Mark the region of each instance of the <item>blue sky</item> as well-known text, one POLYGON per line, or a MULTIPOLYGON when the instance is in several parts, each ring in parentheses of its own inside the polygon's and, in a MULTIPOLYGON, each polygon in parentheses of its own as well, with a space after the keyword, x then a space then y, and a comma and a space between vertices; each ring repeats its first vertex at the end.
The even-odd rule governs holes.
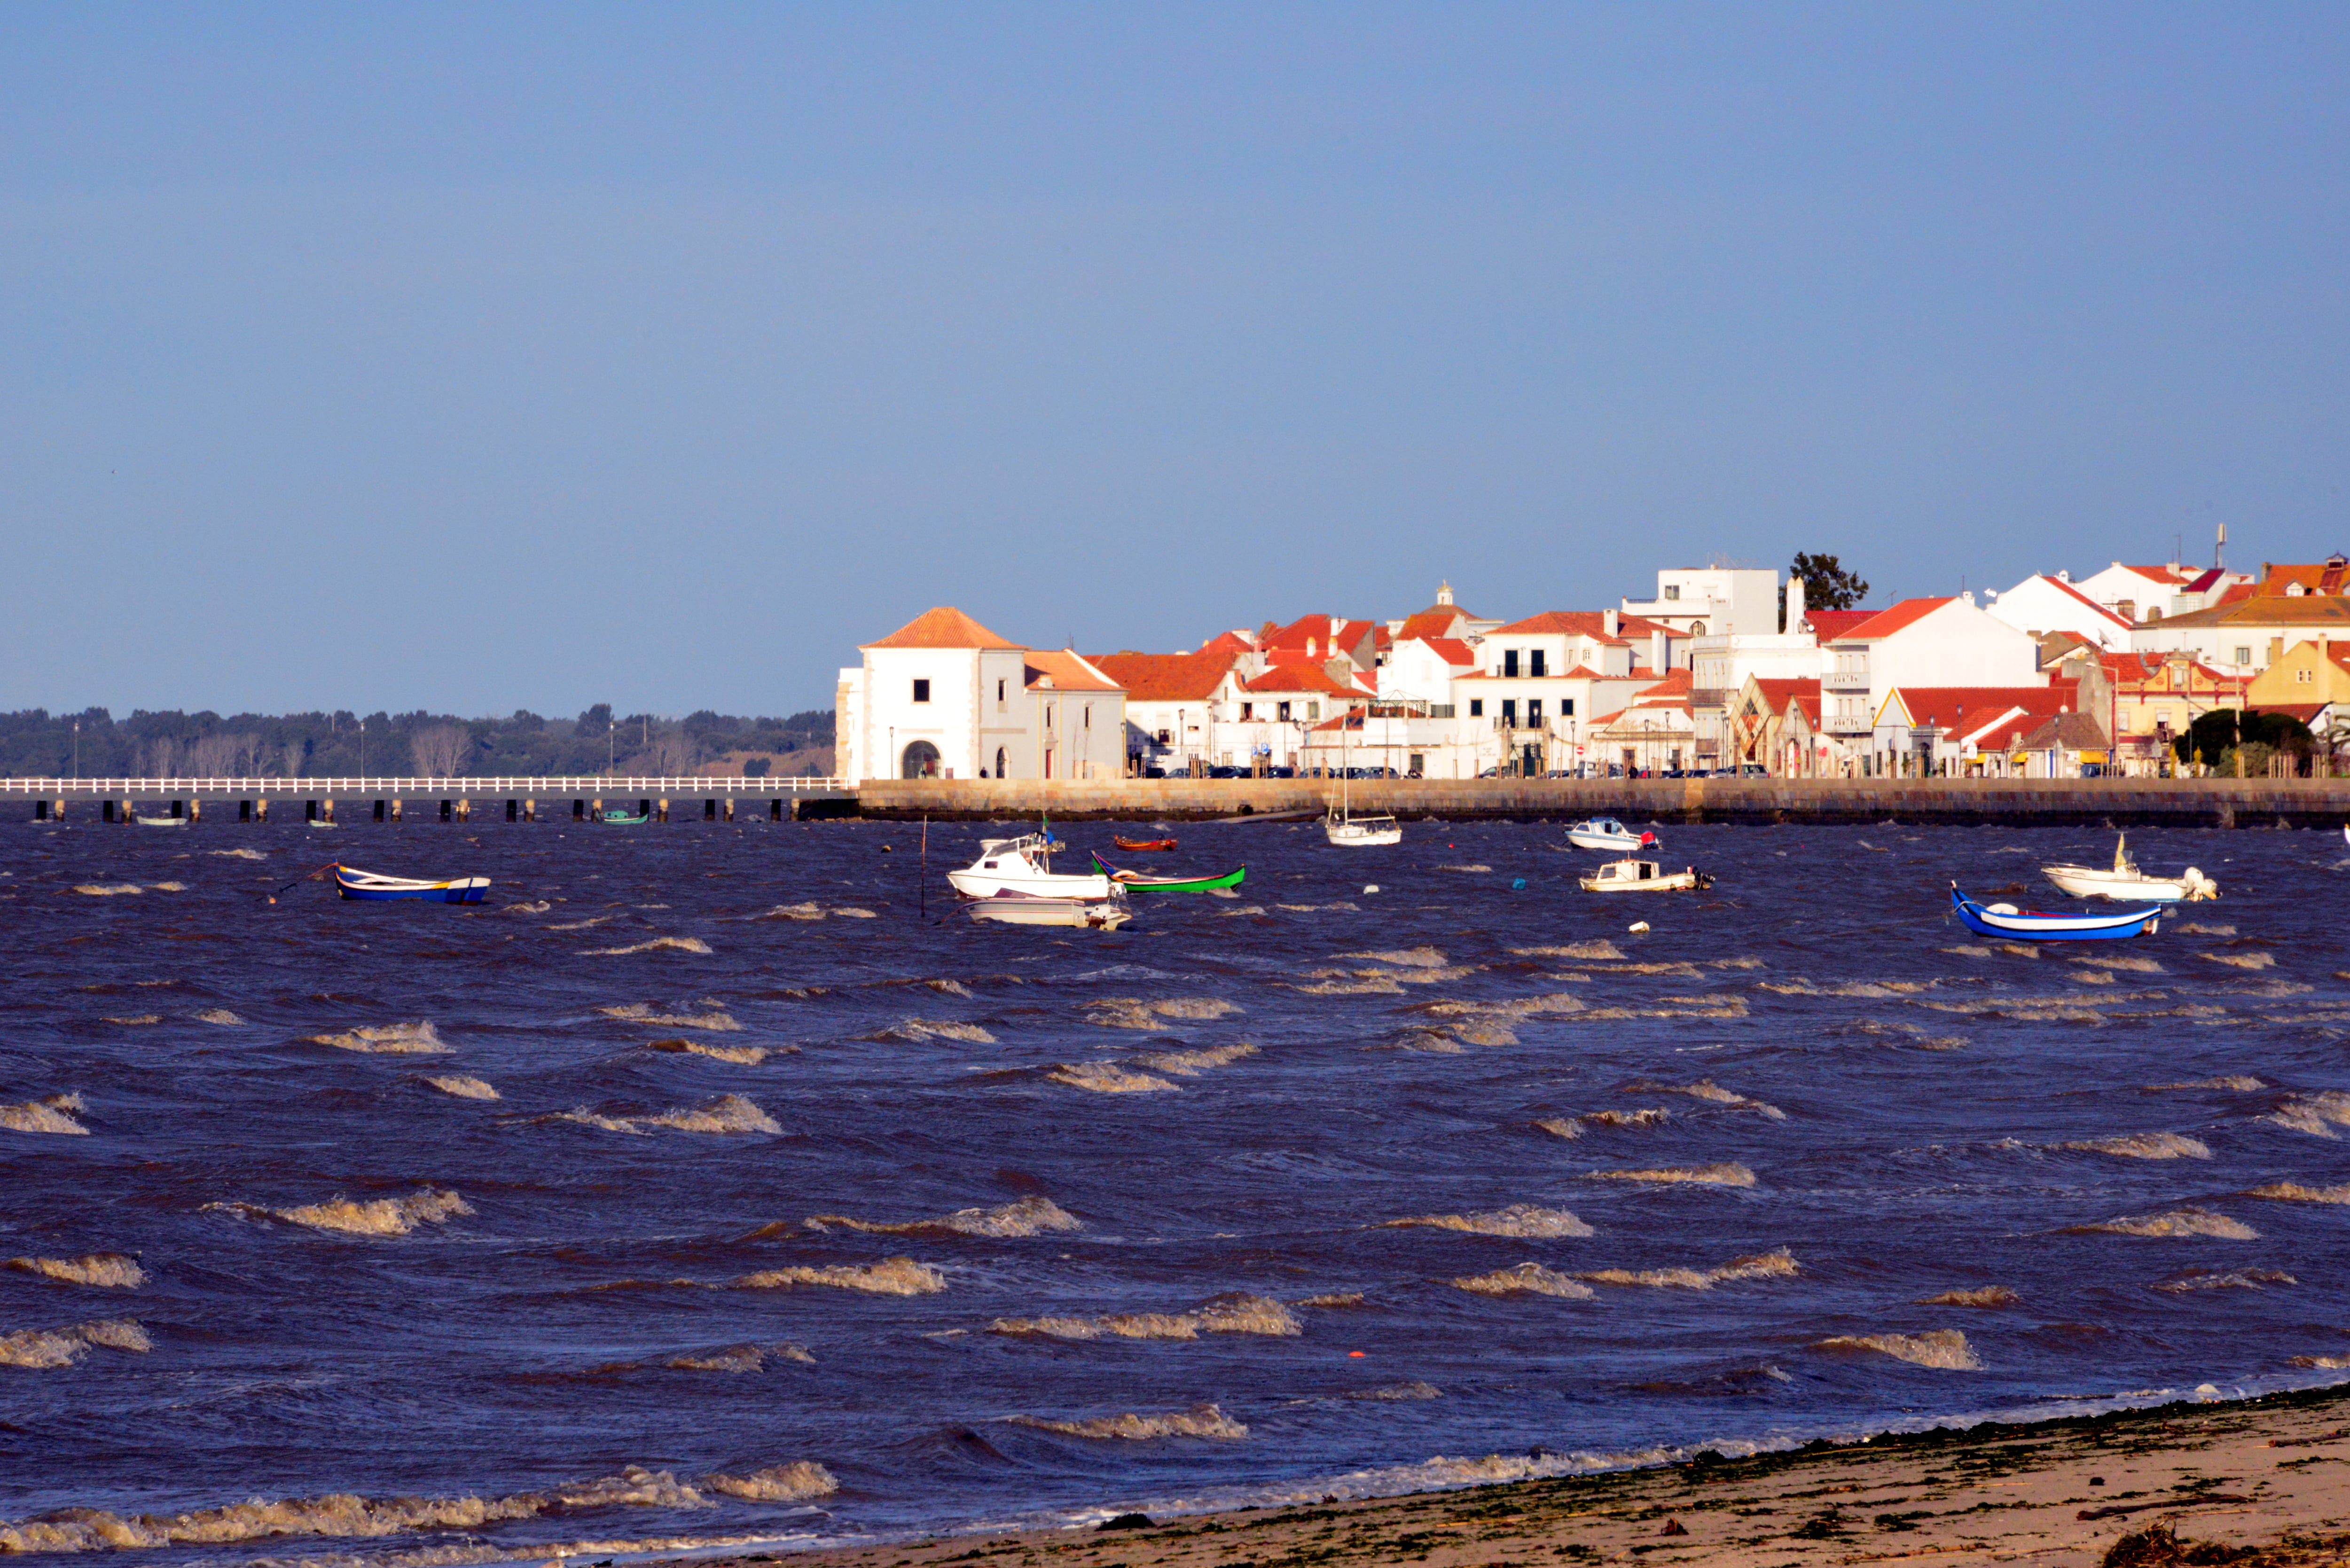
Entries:
POLYGON ((1835 551, 1891 597, 2134 559, 2204 558, 2225 520, 2234 565, 2350 548, 2342 514, 2350 462, 2350 9, 2074 5, 37 6, 0 9, 0 707, 150 707, 782 711, 824 705, 856 646, 942 602, 1025 642, 1161 649, 1306 611, 1396 617, 1426 604, 1441 576, 1481 615, 1595 607, 1650 589, 1656 566, 1835 551))

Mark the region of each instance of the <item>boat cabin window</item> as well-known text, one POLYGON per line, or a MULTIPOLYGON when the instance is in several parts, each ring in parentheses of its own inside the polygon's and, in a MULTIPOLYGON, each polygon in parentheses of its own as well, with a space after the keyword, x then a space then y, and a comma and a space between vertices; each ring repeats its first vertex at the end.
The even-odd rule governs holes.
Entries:
POLYGON ((1653 877, 1655 871, 1655 867, 1648 863, 1644 862, 1639 865, 1638 875, 1639 879, 1645 880, 1653 877))
POLYGON ((931 700, 931 681, 927 679, 914 679, 912 682, 912 701, 916 703, 928 703, 931 700))

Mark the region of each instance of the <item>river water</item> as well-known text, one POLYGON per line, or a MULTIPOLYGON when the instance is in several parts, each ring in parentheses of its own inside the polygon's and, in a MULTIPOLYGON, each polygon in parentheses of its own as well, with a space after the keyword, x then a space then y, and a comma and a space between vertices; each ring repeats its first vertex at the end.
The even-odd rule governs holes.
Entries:
MULTIPOLYGON (((1557 826, 1410 824, 1400 849, 1330 849, 1315 824, 1190 825, 1152 869, 1250 867, 1238 897, 1159 896, 1119 934, 984 928, 949 912, 941 871, 970 857, 983 827, 932 827, 927 920, 916 826, 206 825, 184 831, 16 823, 0 831, 0 1548, 161 1562, 429 1563, 875 1534, 1454 1484, 1954 1417, 2336 1380, 2350 1361, 2350 1164, 2344 841, 2314 831, 2134 832, 2141 865, 2199 864, 2225 890, 2140 940, 2031 950, 1974 939, 1948 916, 1947 881, 2053 907, 2039 863, 2110 857, 2110 835, 2054 828, 1663 828, 1667 859, 1715 871, 1710 894, 1609 898, 1580 893, 1557 826), (390 874, 493 876, 480 908, 342 903, 319 881, 261 897, 332 853, 390 874)), ((1106 825, 1061 830, 1107 849, 1106 825)))

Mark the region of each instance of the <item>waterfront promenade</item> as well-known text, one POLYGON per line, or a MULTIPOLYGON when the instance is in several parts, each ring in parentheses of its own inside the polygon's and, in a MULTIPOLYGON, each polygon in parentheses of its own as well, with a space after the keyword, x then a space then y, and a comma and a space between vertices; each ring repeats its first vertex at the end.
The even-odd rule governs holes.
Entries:
MULTIPOLYGON (((2350 779, 1879 779, 1694 778, 1621 780, 1524 779, 1355 781, 1348 789, 1355 814, 1452 819, 1574 819, 1607 814, 1638 823, 1863 823, 1883 821, 1958 824, 1987 822, 2239 826, 2335 826, 2350 819, 2350 779)), ((1190 779, 1102 781, 944 780, 867 781, 857 787, 857 810, 870 818, 996 819, 1050 815, 1069 819, 1199 819, 1324 810, 1339 800, 1340 783, 1323 779, 1190 779)))

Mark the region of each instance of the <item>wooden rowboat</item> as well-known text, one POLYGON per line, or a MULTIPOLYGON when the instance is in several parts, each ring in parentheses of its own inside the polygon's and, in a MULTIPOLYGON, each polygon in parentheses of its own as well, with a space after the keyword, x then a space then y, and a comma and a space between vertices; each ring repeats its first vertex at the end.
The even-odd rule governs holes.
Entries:
POLYGON ((1953 908, 1963 924, 1978 934, 2031 941, 2115 940, 2154 934, 2164 908, 2158 905, 2109 914, 2057 915, 2020 909, 2004 903, 1987 906, 1963 894, 1953 882, 1950 887, 1953 908))
POLYGON ((491 881, 486 876, 432 881, 400 878, 357 870, 338 865, 333 867, 337 884, 342 898, 372 901, 416 900, 477 905, 491 881))
POLYGON ((599 819, 604 825, 621 826, 637 826, 648 824, 652 820, 652 815, 649 813, 633 814, 619 808, 610 808, 603 811, 599 819))
POLYGON ((1112 883, 1130 892, 1208 892, 1230 889, 1240 885, 1247 873, 1244 866, 1226 873, 1201 877, 1152 877, 1135 871, 1112 867, 1096 853, 1092 857, 1097 870, 1112 883))
POLYGON ((1113 843, 1116 847, 1128 852, 1167 852, 1176 850, 1179 841, 1173 837, 1150 840, 1132 840, 1113 835, 1113 843))

